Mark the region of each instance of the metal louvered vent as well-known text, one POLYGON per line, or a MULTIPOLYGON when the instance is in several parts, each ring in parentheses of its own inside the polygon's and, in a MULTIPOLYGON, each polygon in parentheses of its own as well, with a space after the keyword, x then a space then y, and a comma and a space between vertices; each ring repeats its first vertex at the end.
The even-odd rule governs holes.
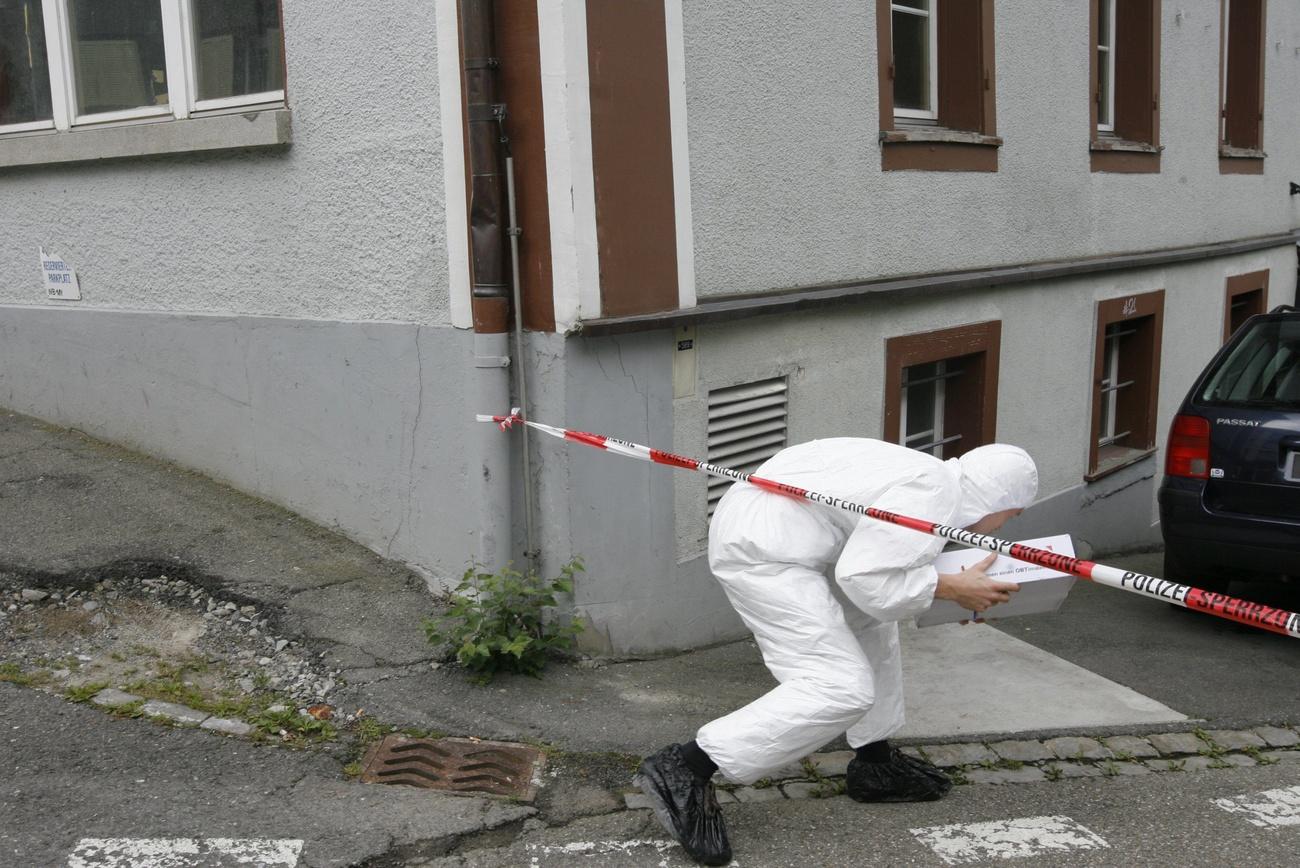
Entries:
MULTIPOLYGON (((784 377, 708 391, 707 462, 750 473, 763 462, 785 447, 787 435, 787 384, 784 377)), ((727 478, 710 477, 708 483, 708 499, 707 514, 711 518, 718 501, 733 482, 727 478)))

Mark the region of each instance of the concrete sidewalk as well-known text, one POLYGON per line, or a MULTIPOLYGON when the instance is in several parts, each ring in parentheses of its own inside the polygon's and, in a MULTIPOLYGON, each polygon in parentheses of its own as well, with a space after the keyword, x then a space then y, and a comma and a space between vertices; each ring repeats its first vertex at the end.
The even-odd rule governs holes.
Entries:
MULTIPOLYGON (((640 754, 690 736, 699 725, 758 696, 773 685, 752 642, 745 641, 661 659, 620 662, 587 661, 550 667, 542 680, 503 676, 487 688, 471 685, 455 666, 437 665, 421 624, 436 606, 421 576, 282 509, 185 470, 18 415, 0 414, 0 579, 32 587, 87 587, 105 578, 166 574, 200 585, 218 598, 256 606, 269 617, 277 634, 295 638, 337 674, 338 687, 323 700, 391 724, 489 738, 541 740, 569 750, 640 754)), ((1178 712, 986 626, 905 629, 911 720, 903 736, 939 742, 960 737, 1123 729, 1184 720, 1178 712)))

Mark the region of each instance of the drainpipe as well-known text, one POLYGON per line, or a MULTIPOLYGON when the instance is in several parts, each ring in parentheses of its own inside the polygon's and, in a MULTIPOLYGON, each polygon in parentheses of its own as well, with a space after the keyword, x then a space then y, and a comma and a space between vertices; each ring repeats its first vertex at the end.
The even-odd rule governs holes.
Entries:
MULTIPOLYGON (((474 330, 474 380, 470 394, 474 412, 506 413, 510 408, 509 358, 510 288, 506 280, 504 212, 505 182, 501 162, 505 106, 497 102, 493 0, 460 0, 464 84, 467 100, 469 167, 471 177, 469 226, 471 255, 472 307, 474 330)), ((478 483, 478 564, 494 572, 511 558, 510 437, 475 436, 475 454, 479 462, 474 475, 478 483)))

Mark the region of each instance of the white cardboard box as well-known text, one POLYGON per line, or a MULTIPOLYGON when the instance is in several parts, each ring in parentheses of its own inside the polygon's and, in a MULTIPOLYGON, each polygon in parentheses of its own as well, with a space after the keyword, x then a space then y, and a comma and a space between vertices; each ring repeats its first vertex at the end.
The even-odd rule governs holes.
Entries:
MULTIPOLYGON (((1072 575, 1000 555, 986 571, 990 579, 1018 583, 1022 589, 1012 595, 1009 602, 996 605, 981 613, 963 609, 950 600, 935 600, 931 607, 916 618, 917 627, 925 627, 968 620, 993 619, 1022 615, 1054 612, 1059 610, 1075 580, 1072 575)), ((989 552, 975 547, 942 552, 933 564, 940 573, 957 573, 971 566, 988 556, 989 552)), ((1021 541, 1026 545, 1074 557, 1073 539, 1067 534, 1021 541)))

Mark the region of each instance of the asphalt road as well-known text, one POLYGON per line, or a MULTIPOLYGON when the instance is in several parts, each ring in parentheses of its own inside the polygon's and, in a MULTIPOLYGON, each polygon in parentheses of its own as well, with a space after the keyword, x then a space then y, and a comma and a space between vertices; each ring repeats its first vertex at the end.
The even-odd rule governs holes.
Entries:
MULTIPOLYGON (((121 720, 38 692, 0 684, 0 867, 130 865, 86 843, 97 839, 183 839, 258 839, 292 845, 297 860, 274 864, 399 866, 678 866, 690 864, 645 811, 618 811, 547 828, 521 807, 399 788, 358 786, 344 780, 339 761, 325 754, 282 749, 134 720, 121 720)), ((1290 865, 1300 841, 1300 761, 1280 765, 1002 786, 966 785, 938 804, 863 807, 844 798, 728 805, 738 866, 881 864, 901 865, 996 864, 1013 854, 1017 865, 1290 865), (1259 825, 1214 803, 1238 797, 1283 805, 1279 823, 1259 825), (985 843, 963 844, 968 861, 945 861, 937 848, 967 834, 968 824, 984 824, 985 843), (1032 853, 1040 838, 1050 850, 1032 853)), ((1004 622, 998 628, 1223 729, 1265 722, 1300 722, 1300 644, 1080 581, 1060 615, 1004 622)), ((1146 555, 1109 561, 1142 572, 1158 572, 1159 556, 1146 555)), ((180 864, 199 867, 233 864, 229 857, 201 853, 180 864)))
MULTIPOLYGON (((1300 723, 1300 641, 1165 604, 1138 595, 1078 581, 1059 614, 1000 622, 998 629, 1157 700, 1192 717, 1207 720, 1212 728, 1230 728, 1259 723, 1300 723)), ((1300 609, 1300 587, 1277 584, 1249 587, 1236 583, 1229 592, 1258 594, 1261 601, 1295 610, 1300 609)), ((1161 554, 1149 553, 1103 560, 1112 565, 1149 574, 1161 575, 1161 554)))
MULTIPOLYGON (((300 860, 242 862, 216 855, 149 864, 215 867, 238 864, 410 866, 414 868, 581 868, 603 866, 673 868, 691 864, 645 811, 620 811, 547 827, 521 807, 392 787, 367 787, 343 782, 336 761, 317 753, 290 751, 109 716, 33 691, 0 683, 0 766, 7 770, 0 787, 0 866, 138 866, 89 839, 261 839, 300 847, 300 860)), ((1292 864, 1300 842, 1300 751, 1276 765, 1000 786, 977 784, 958 787, 940 803, 862 806, 843 797, 727 805, 725 811, 738 867, 879 864, 941 867, 947 864, 1041 866, 1274 866, 1292 864), (1264 806, 1269 815, 1227 810, 1220 803, 1264 806)))
MULTIPOLYGON (((116 719, 93 709, 0 681, 0 866, 7 868, 38 868, 69 865, 69 857, 84 839, 143 839, 210 838, 269 839, 300 843, 300 866, 339 866, 356 864, 407 848, 446 848, 461 837, 525 819, 531 809, 482 799, 445 796, 406 787, 364 787, 345 781, 339 761, 320 753, 270 747, 190 729, 175 729, 140 720, 116 719)), ((215 858, 172 863, 189 867, 235 864, 215 858)), ((95 861, 86 865, 132 865, 132 861, 95 861)))
MULTIPOLYGON (((843 798, 730 805, 725 808, 736 866, 747 868, 823 865, 943 866, 947 864, 1000 865, 1017 868, 1045 866, 1223 866, 1271 868, 1295 864, 1300 840, 1300 764, 1004 786, 978 785, 958 787, 942 802, 867 806, 843 798), (1266 802, 1278 791, 1272 798, 1295 799, 1289 813, 1284 810, 1274 819, 1287 825, 1255 826, 1245 815, 1224 810, 1214 800, 1247 796, 1246 802, 1266 802), (1043 827, 1073 830, 1068 834, 1036 835, 1043 827), (946 842, 948 860, 937 851, 946 842)), ((435 868, 506 868, 523 865, 550 868, 683 868, 692 864, 644 810, 576 821, 566 827, 528 832, 509 847, 476 851, 413 864, 435 868)))

